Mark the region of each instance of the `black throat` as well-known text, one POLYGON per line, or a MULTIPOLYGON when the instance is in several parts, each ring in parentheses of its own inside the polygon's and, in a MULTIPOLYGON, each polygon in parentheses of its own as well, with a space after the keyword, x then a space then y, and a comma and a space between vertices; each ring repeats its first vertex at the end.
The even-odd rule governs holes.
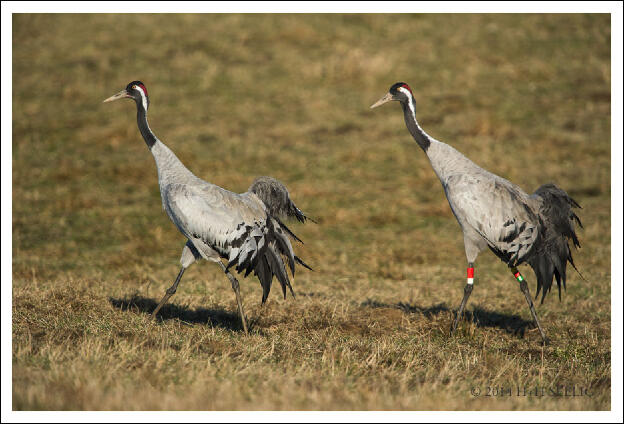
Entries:
MULTIPOLYGON (((420 128, 408 104, 401 102, 401 105, 403 109, 405 122, 408 129, 410 133, 415 140, 418 144, 426 153, 431 143, 429 136, 420 128)), ((413 105, 415 112, 415 105, 411 104, 413 105)))
POLYGON ((157 139, 149 127, 146 115, 146 111, 143 107, 141 103, 137 101, 137 121, 139 129, 150 151, 157 139))

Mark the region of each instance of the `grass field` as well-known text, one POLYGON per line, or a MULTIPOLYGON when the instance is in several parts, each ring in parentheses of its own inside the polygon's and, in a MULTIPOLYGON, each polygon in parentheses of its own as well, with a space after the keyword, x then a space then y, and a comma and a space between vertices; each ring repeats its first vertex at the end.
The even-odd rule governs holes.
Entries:
MULTIPOLYGON (((600 15, 55 15, 13 16, 12 265, 13 409, 18 410, 254 410, 465 410, 607 410, 611 408, 611 262, 610 17, 600 15), (567 292, 560 303, 555 290, 537 310, 552 344, 542 348, 525 301, 504 264, 487 251, 477 259, 475 288, 456 336, 446 334, 463 293, 466 266, 461 233, 428 160, 408 134, 398 104, 368 110, 397 80, 409 83, 417 98, 419 122, 429 134, 458 148, 478 164, 532 192, 543 183, 554 181, 582 204, 581 249, 573 256, 586 281, 570 270, 567 292), (306 243, 295 250, 315 271, 300 271, 293 286, 298 298, 283 300, 277 285, 261 309, 261 288, 256 278, 240 280, 251 328, 248 338, 242 332, 231 287, 217 266, 203 262, 190 267, 158 323, 149 321, 149 314, 176 276, 183 239, 162 210, 154 162, 136 127, 135 106, 130 102, 100 103, 137 78, 150 90, 150 126, 196 175, 233 191, 244 192, 255 176, 271 175, 285 182, 298 206, 319 222, 290 226, 306 243), (529 391, 544 388, 543 397, 529 391)), ((534 292, 533 271, 522 268, 534 292)))

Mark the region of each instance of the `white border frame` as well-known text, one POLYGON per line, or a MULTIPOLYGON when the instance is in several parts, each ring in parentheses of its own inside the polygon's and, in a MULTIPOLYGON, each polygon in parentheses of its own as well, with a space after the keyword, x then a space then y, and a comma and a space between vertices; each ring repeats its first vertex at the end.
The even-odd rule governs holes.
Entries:
POLYGON ((611 13, 612 47, 611 91, 612 119, 611 143, 612 237, 612 291, 611 295, 612 331, 612 376, 611 411, 549 412, 394 412, 390 411, 378 412, 264 412, 260 411, 238 412, 89 412, 32 412, 12 411, 11 389, 12 385, 11 373, 12 359, 11 336, 12 286, 7 282, 12 281, 12 246, 11 242, 12 222, 12 143, 7 142, 12 139, 12 13, 100 13, 143 13, 148 3, 136 2, 1 2, 2 44, 2 81, 1 207, 1 294, 1 362, 2 369, 1 392, 1 422, 84 422, 126 421, 130 419, 137 422, 201 422, 216 420, 226 422, 311 422, 328 420, 346 422, 384 422, 413 420, 483 422, 546 421, 592 422, 601 421, 622 422, 622 404, 616 399, 622 399, 622 274, 617 263, 622 259, 622 142, 622 107, 622 2, 597 2, 161 2, 149 3, 149 13, 188 12, 237 13, 244 9, 250 13, 399 13, 409 12, 442 13, 451 9, 455 13, 611 13))

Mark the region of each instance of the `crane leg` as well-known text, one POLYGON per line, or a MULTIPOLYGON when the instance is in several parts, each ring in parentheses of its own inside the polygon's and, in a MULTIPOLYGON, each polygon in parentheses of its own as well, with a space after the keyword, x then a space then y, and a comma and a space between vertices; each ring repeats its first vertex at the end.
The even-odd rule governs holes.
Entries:
POLYGON ((151 318, 154 319, 157 313, 173 294, 175 294, 179 283, 184 272, 186 268, 182 267, 174 283, 171 287, 167 289, 165 294, 159 304, 154 310, 151 315, 151 318))
POLYGON ((464 296, 457 314, 455 318, 450 331, 451 337, 455 331, 459 321, 462 315, 466 304, 472 292, 473 286, 474 272, 474 268, 473 263, 469 263, 469 266, 467 272, 468 276, 467 279, 467 283, 464 289, 464 296))
POLYGON ((528 287, 526 281, 516 267, 512 267, 511 270, 514 276, 518 280, 520 289, 524 294, 528 304, 533 318, 536 324, 542 338, 544 345, 547 345, 549 341, 544 332, 538 318, 528 287))
POLYGON ((242 323, 245 336, 249 334, 242 302, 242 298, 240 294, 239 282, 226 268, 221 261, 220 263, 224 271, 228 277, 231 283, 232 288, 236 295, 237 305, 238 303, 238 308, 242 323))

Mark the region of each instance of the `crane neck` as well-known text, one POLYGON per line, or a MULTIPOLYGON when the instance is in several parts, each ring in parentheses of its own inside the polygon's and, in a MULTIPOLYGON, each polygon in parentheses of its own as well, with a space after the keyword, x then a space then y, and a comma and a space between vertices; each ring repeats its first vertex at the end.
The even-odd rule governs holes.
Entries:
POLYGON ((408 129, 412 136, 418 144, 423 150, 426 154, 430 144, 431 146, 432 139, 419 125, 416 119, 415 113, 416 107, 415 102, 411 98, 405 103, 401 101, 401 105, 403 109, 406 125, 408 129))
POLYGON ((147 111, 141 103, 137 102, 137 121, 139 129, 150 151, 156 142, 158 140, 150 128, 147 121, 147 111))
POLYGON ((145 102, 137 102, 137 121, 139 129, 147 145, 155 160, 158 173, 159 184, 162 189, 167 184, 173 182, 194 182, 197 178, 184 165, 174 153, 154 135, 147 122, 145 102))

